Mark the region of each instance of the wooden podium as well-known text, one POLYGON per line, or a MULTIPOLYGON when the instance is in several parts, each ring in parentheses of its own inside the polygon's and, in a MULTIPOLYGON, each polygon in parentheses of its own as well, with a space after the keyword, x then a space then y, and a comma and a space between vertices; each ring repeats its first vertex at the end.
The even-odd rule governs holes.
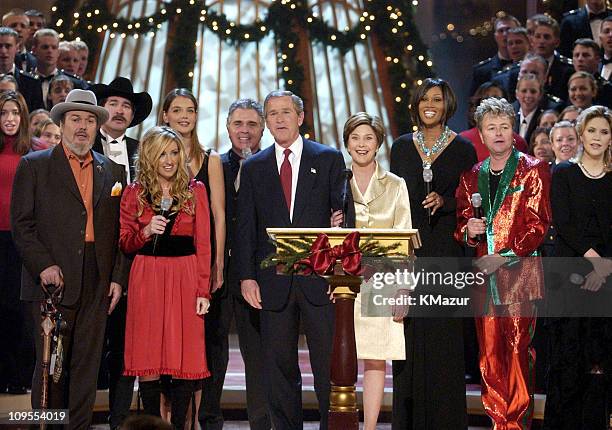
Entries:
MULTIPOLYGON (((346 430, 359 428, 359 418, 355 388, 357 377, 357 362, 354 323, 354 302, 363 280, 363 276, 353 276, 344 273, 337 259, 333 274, 324 277, 331 287, 335 301, 335 324, 331 366, 331 386, 329 416, 329 429, 339 429, 346 430)), ((353 229, 331 228, 267 228, 270 237, 280 243, 290 240, 305 238, 314 240, 321 233, 328 235, 330 246, 340 245, 348 234, 354 231, 359 231, 362 242, 371 237, 382 245, 388 246, 396 243, 400 245, 392 254, 402 256, 411 256, 416 248, 420 248, 421 244, 418 229, 353 229)))

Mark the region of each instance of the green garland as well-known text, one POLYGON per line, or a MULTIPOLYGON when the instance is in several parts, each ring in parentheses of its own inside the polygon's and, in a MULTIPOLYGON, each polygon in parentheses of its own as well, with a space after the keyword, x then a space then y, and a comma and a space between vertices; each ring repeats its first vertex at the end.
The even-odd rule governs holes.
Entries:
MULTIPOLYGON (((236 45, 260 41, 273 31, 278 54, 277 67, 287 89, 301 95, 305 68, 297 59, 298 36, 295 31, 296 26, 305 29, 312 41, 337 49, 344 55, 358 43, 365 41, 370 34, 376 34, 389 65, 389 78, 395 101, 393 113, 401 133, 410 132, 412 127, 406 106, 419 79, 433 76, 433 70, 427 52, 427 48, 421 40, 414 21, 414 7, 404 0, 366 1, 362 16, 357 24, 347 31, 341 31, 329 25, 321 18, 313 15, 304 0, 278 0, 272 3, 265 18, 249 24, 236 24, 207 6, 204 0, 180 0, 164 3, 161 9, 146 17, 130 20, 112 15, 108 8, 105 0, 89 0, 76 12, 73 1, 57 0, 52 10, 52 19, 58 32, 68 39, 79 37, 90 45, 90 52, 95 52, 99 43, 98 34, 108 31, 125 37, 155 32, 170 19, 176 19, 182 37, 176 37, 168 52, 173 56, 170 66, 180 86, 192 88, 192 73, 196 60, 195 42, 199 25, 204 25, 227 43, 236 45)), ((313 132, 310 124, 304 124, 301 132, 313 132)))
MULTIPOLYGON (((283 266, 282 270, 284 274, 300 273, 309 266, 299 263, 300 261, 309 257, 312 253, 312 245, 316 239, 310 239, 302 236, 297 239, 287 239, 281 242, 271 239, 270 243, 275 247, 277 251, 269 255, 261 262, 260 267, 264 269, 281 265, 283 266)), ((379 241, 374 240, 373 236, 369 235, 365 241, 359 247, 359 251, 362 255, 362 259, 367 258, 385 258, 394 251, 395 251, 402 245, 399 243, 394 243, 386 246, 381 245, 379 241)))

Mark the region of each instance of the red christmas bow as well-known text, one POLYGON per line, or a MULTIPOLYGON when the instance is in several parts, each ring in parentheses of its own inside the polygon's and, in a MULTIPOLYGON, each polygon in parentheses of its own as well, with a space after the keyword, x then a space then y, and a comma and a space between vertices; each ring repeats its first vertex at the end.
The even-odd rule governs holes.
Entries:
POLYGON ((311 247, 311 253, 308 258, 300 260, 297 264, 308 266, 303 272, 307 276, 313 272, 320 276, 331 274, 337 259, 341 260, 342 267, 345 273, 357 276, 361 274, 361 260, 362 254, 359 249, 360 234, 357 230, 347 235, 342 244, 331 247, 329 241, 327 234, 319 234, 311 247))

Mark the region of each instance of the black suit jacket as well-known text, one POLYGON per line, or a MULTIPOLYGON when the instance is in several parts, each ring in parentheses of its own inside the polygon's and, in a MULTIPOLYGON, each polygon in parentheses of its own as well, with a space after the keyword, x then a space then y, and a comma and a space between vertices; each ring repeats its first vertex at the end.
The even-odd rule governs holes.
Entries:
POLYGON ((225 215, 226 219, 225 252, 225 282, 226 290, 233 294, 241 297, 239 274, 237 273, 233 249, 234 237, 236 232, 237 212, 238 194, 235 189, 234 183, 237 176, 240 164, 240 157, 231 150, 221 155, 221 159, 224 173, 225 191, 225 215))
POLYGON ((18 90, 24 98, 30 112, 37 109, 45 108, 43 101, 43 97, 41 81, 31 74, 23 71, 16 66, 14 76, 17 82, 18 90))
POLYGON ((480 85, 490 80, 500 71, 511 62, 503 62, 497 54, 473 66, 473 77, 470 91, 470 95, 473 95, 480 85))
MULTIPOLYGON (((561 33, 560 36, 560 44, 559 49, 561 54, 571 58, 572 56, 573 45, 576 39, 583 38, 588 38, 593 39, 593 35, 591 30, 589 17, 585 6, 566 13, 563 17, 560 26, 561 33)), ((607 9, 605 13, 608 16, 612 14, 612 9, 607 9)))
POLYGON ((574 71, 571 61, 567 58, 558 54, 555 54, 552 64, 550 67, 546 80, 545 88, 547 92, 563 100, 568 100, 568 89, 566 76, 574 71))
MULTIPOLYGON (((131 182, 135 182, 135 162, 137 157, 138 151, 139 141, 131 138, 126 135, 125 138, 128 155, 129 164, 130 178, 131 182)), ((92 146, 93 151, 104 154, 102 142, 102 134, 98 131, 93 147, 92 146)))
MULTIPOLYGON (((84 239, 87 216, 83 202, 62 145, 58 145, 52 149, 30 153, 21 159, 14 180, 11 204, 11 222, 14 241, 23 259, 24 269, 22 273, 21 300, 36 301, 43 299, 39 274, 49 266, 58 265, 63 272, 65 287, 62 304, 66 306, 74 305, 79 299, 83 272, 89 268, 83 266, 84 239)), ((124 258, 118 247, 120 196, 111 196, 111 189, 117 181, 126 189, 125 174, 123 167, 93 151, 93 196, 95 248, 101 288, 108 288, 111 281, 116 282, 125 288, 127 284, 127 266, 124 258)))
MULTIPOLYGON (((289 216, 282 189, 273 145, 253 156, 243 163, 238 201, 238 221, 236 237, 241 239, 231 250, 235 252, 237 268, 240 280, 251 279, 256 280, 259 284, 263 308, 267 310, 279 310, 285 305, 288 299, 290 288, 303 286, 303 291, 308 301, 314 305, 324 305, 329 303, 329 298, 326 293, 328 284, 322 279, 314 276, 307 277, 277 275, 275 268, 261 269, 259 263, 275 250, 266 232, 267 227, 287 228, 292 227, 329 227, 331 211, 342 209, 342 172, 345 167, 343 157, 339 151, 303 138, 304 146, 301 158, 292 222, 289 216)), ((349 208, 348 221, 351 226, 355 226, 355 217, 353 201, 351 194, 349 208)))

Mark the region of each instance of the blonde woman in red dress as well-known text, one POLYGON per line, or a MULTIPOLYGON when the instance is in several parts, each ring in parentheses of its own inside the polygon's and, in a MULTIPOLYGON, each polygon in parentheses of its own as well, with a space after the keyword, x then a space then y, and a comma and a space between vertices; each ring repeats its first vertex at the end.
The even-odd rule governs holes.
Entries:
POLYGON ((210 295, 210 215, 206 187, 200 182, 191 180, 185 166, 185 152, 180 136, 169 127, 155 127, 146 133, 140 144, 137 179, 124 193, 121 204, 121 222, 120 245, 124 253, 136 254, 130 271, 125 348, 125 375, 139 376, 139 385, 145 413, 160 416, 160 375, 171 375, 172 423, 176 429, 183 429, 187 410, 194 388, 194 381, 210 376, 206 361, 203 315, 208 311, 210 295), (172 207, 162 215, 161 203, 170 198, 172 207))

